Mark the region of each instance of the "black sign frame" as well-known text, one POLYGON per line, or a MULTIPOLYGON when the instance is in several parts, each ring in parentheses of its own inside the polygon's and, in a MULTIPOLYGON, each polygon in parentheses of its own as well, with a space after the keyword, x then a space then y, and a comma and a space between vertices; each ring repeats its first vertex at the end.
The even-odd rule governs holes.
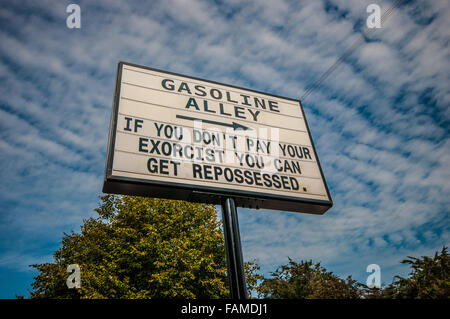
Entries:
POLYGON ((226 198, 232 197, 238 207, 279 210, 315 214, 323 214, 334 205, 320 163, 303 109, 301 101, 294 99, 259 91, 204 79, 166 71, 121 61, 118 66, 114 99, 109 133, 109 137, 104 182, 102 192, 107 193, 151 197, 181 200, 219 205, 226 198), (112 176, 112 168, 117 127, 122 71, 123 65, 127 65, 167 74, 229 87, 244 90, 255 93, 290 100, 298 103, 305 123, 312 147, 329 200, 322 200, 297 197, 242 190, 236 190, 220 187, 213 187, 184 183, 160 181, 126 177, 112 176))

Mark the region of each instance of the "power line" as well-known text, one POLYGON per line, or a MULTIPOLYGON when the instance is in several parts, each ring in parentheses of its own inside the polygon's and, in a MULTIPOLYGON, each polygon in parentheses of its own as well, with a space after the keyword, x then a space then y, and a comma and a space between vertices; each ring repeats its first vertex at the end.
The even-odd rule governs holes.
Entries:
MULTIPOLYGON (((364 36, 362 36, 353 43, 324 73, 309 89, 305 91, 300 100, 304 101, 312 92, 320 86, 322 82, 324 82, 337 67, 361 45, 365 42, 365 38, 371 36, 376 30, 376 28, 371 28, 369 29, 367 28, 362 32, 364 36)), ((381 25, 388 19, 403 0, 397 0, 391 7, 382 14, 381 19, 381 25)))

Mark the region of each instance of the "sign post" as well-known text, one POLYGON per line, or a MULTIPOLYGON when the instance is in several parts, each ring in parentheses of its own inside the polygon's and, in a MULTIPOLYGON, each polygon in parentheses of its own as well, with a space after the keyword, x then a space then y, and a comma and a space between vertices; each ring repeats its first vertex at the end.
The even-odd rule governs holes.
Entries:
POLYGON ((239 229, 237 209, 233 198, 230 197, 223 200, 222 205, 222 210, 224 233, 225 245, 227 261, 228 275, 230 287, 231 299, 247 299, 248 296, 246 287, 244 266, 242 252, 239 229))
POLYGON ((324 214, 333 204, 319 161, 300 100, 298 100, 128 63, 121 61, 118 65, 114 103, 111 121, 103 193, 109 193, 181 200, 222 205, 224 230, 228 268, 232 297, 239 300, 247 297, 236 207, 258 208, 316 214, 324 214))

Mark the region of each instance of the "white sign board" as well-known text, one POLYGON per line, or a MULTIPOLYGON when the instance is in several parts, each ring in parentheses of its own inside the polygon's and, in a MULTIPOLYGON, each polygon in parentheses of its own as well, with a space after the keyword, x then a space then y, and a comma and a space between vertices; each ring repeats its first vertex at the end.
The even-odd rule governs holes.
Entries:
POLYGON ((312 141, 300 101, 292 99, 126 63, 119 62, 116 89, 110 135, 104 192, 218 203, 222 197, 234 197, 239 206, 245 206, 323 214, 333 204, 312 141))

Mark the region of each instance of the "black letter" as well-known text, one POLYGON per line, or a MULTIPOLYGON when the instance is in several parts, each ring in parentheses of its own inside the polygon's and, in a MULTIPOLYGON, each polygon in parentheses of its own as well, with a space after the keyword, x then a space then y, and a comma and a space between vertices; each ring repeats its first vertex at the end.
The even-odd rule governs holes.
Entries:
POLYGON ((240 184, 243 183, 243 179, 242 172, 240 169, 235 169, 234 172, 235 177, 235 181, 240 184))
POLYGON ((139 124, 143 123, 143 120, 137 119, 135 121, 135 125, 134 132, 138 132, 137 131, 138 128, 142 128, 142 125, 139 124))
POLYGON ((288 181, 288 177, 283 175, 282 177, 281 175, 281 178, 283 186, 284 189, 288 189, 288 190, 290 189, 288 181))
POLYGON ((216 182, 219 178, 219 175, 220 177, 223 173, 223 172, 222 168, 218 166, 214 166, 214 175, 216 182))
POLYGON ((186 84, 188 83, 182 82, 180 85, 179 89, 178 87, 178 92, 184 91, 182 90, 189 92, 187 93, 191 94, 191 92, 188 85, 186 84))
POLYGON ((195 85, 195 89, 201 93, 202 94, 200 94, 196 92, 195 95, 201 96, 205 96, 208 94, 204 91, 205 87, 200 85, 195 85))
POLYGON ((189 98, 189 99, 186 105, 186 109, 188 109, 192 106, 194 106, 196 109, 197 110, 199 111, 200 110, 196 101, 194 98, 189 98))
POLYGON ((313 159, 312 158, 310 154, 309 149, 305 147, 303 147, 303 153, 305 156, 306 157, 304 158, 309 157, 309 159, 313 159))
POLYGON ((205 165, 203 166, 204 170, 204 175, 205 179, 211 180, 213 179, 212 174, 212 166, 210 165, 205 165))
POLYGON ((263 173, 264 185, 267 187, 271 187, 272 185, 272 181, 270 179, 270 175, 265 173, 264 175, 263 173))
POLYGON ((244 173, 245 178, 245 182, 249 185, 253 185, 254 181, 253 180, 252 172, 247 170, 245 170, 244 173))
POLYGON ((125 118, 126 122, 127 120, 127 124, 125 128, 123 129, 126 131, 132 131, 130 127, 130 123, 132 120, 132 118, 126 117, 125 118))
POLYGON ((148 149, 144 149, 143 147, 147 147, 149 145, 143 142, 148 142, 148 139, 146 138, 140 137, 139 140, 139 151, 142 152, 148 152, 148 149))
POLYGON ((198 178, 203 179, 202 177, 201 166, 202 165, 197 164, 193 164, 193 176, 194 178, 198 178), (197 173, 200 176, 198 177, 197 177, 197 173))
POLYGON ((281 188, 281 186, 280 179, 278 175, 273 174, 272 177, 273 182, 273 186, 277 188, 281 188))
POLYGON ((163 159, 161 159, 160 162, 160 173, 163 174, 168 175, 169 173, 167 169, 168 169, 168 162, 170 161, 163 159))
POLYGON ((291 181, 292 189, 294 190, 298 190, 299 188, 299 184, 297 180, 295 180, 297 179, 293 177, 289 177, 290 181, 291 181))
POLYGON ((215 99, 220 99, 218 100, 222 99, 222 92, 220 90, 216 89, 214 89, 214 88, 210 90, 210 94, 212 98, 213 97, 215 99), (218 97, 214 96, 213 92, 217 92, 218 94, 218 96, 216 96, 218 97))
POLYGON ((241 94, 239 95, 242 96, 244 99, 245 100, 241 103, 244 105, 250 106, 252 105, 248 103, 248 98, 250 98, 250 96, 241 94))
POLYGON ((236 106, 234 107, 235 111, 235 117, 237 118, 246 119, 245 116, 241 116, 244 114, 244 108, 242 107, 236 106))
POLYGON ((174 83, 174 81, 170 79, 164 79, 162 82, 162 87, 168 90, 173 91, 174 89, 173 81, 174 83), (167 85, 168 80, 169 81, 172 83, 169 85, 167 85))
POLYGON ((157 163, 157 160, 154 158, 149 158, 148 163, 147 161, 147 166, 148 170, 152 173, 158 173, 158 170, 156 165, 152 167, 151 164, 152 163, 157 163))
POLYGON ((276 112, 281 112, 278 110, 278 106, 277 103, 279 102, 274 101, 270 101, 269 99, 269 106, 270 110, 276 112))

